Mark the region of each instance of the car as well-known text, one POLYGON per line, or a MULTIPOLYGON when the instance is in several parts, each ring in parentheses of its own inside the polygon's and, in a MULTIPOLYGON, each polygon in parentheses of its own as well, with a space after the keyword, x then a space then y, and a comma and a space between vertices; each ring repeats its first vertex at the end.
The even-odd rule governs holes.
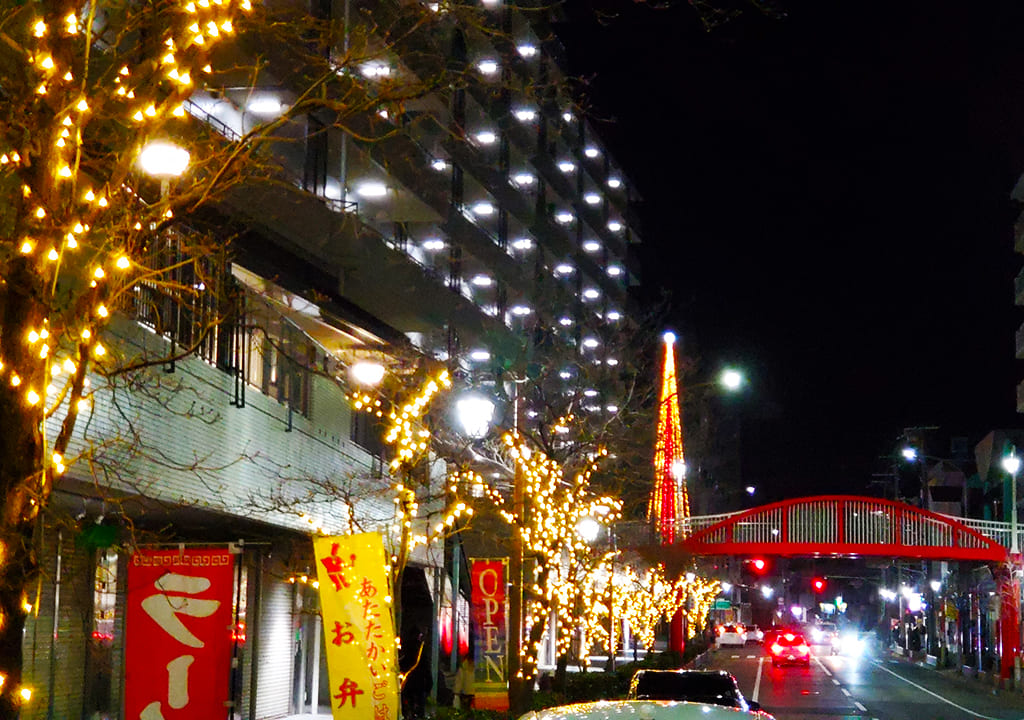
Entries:
POLYGON ((722 670, 666 670, 640 669, 633 675, 627 695, 628 700, 668 700, 694 702, 717 705, 748 711, 760 711, 760 705, 756 702, 747 700, 741 692, 735 677, 729 672, 722 670))
POLYGON ((738 708, 730 708, 704 703, 680 701, 630 700, 601 701, 566 705, 531 711, 521 716, 518 720, 775 720, 773 716, 762 711, 745 711, 738 708))
POLYGON ((774 668, 786 664, 802 664, 809 667, 811 656, 810 647, 803 635, 790 632, 780 633, 769 646, 769 652, 774 668))
POLYGON ((729 645, 736 646, 744 646, 746 642, 745 635, 745 630, 742 625, 734 624, 727 624, 723 626, 718 634, 717 642, 719 646, 725 646, 729 645))
POLYGON ((831 645, 834 639, 838 638, 839 634, 836 624, 831 622, 824 622, 812 627, 810 633, 812 642, 816 644, 831 645))
POLYGON ((762 643, 764 640, 764 632, 756 625, 751 625, 746 628, 745 637, 745 641, 748 643, 754 642, 755 643, 762 643))

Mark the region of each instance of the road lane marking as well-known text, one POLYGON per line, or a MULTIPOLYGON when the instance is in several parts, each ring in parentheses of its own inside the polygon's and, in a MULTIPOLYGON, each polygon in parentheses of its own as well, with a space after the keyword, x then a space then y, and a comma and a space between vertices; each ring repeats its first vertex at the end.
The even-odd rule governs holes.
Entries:
POLYGON ((763 666, 765 657, 761 657, 758 662, 758 668, 754 688, 752 694, 752 700, 758 703, 759 690, 761 682, 763 666))
POLYGON ((842 693, 846 696, 849 697, 851 697, 851 693, 845 688, 840 688, 842 693))
POLYGON ((872 661, 879 669, 914 687, 971 716, 984 720, 1000 720, 999 718, 995 718, 975 712, 957 704, 950 700, 900 675, 885 667, 879 661, 872 661))
POLYGON ((832 681, 834 685, 838 686, 841 684, 839 680, 835 678, 832 678, 832 681))
POLYGON ((854 704, 860 712, 866 712, 866 707, 859 702, 854 700, 854 704))

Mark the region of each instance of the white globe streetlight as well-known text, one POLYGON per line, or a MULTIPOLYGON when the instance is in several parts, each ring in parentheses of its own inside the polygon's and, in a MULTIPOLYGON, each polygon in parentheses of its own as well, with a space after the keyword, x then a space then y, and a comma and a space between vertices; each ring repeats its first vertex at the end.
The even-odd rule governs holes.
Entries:
POLYGON ((580 519, 575 528, 578 535, 588 544, 596 540, 600 531, 600 525, 597 520, 591 517, 585 517, 580 519))
POLYGON ((166 141, 159 140, 147 143, 141 150, 138 157, 138 163, 143 172, 153 177, 164 179, 168 179, 181 176, 187 168, 190 160, 189 152, 176 144, 166 141))
POLYGON ((739 371, 732 368, 727 368, 721 373, 720 380, 721 385, 726 389, 732 391, 738 390, 744 384, 744 375, 739 371))
POLYGON ((487 398, 476 394, 471 394, 463 397, 456 402, 456 413, 459 422, 462 426, 464 434, 472 438, 481 438, 486 435, 492 422, 495 408, 494 403, 487 398))
POLYGON ((385 368, 381 363, 368 360, 364 360, 356 363, 351 367, 350 372, 351 376, 358 384, 366 386, 377 386, 382 380, 385 373, 385 368))

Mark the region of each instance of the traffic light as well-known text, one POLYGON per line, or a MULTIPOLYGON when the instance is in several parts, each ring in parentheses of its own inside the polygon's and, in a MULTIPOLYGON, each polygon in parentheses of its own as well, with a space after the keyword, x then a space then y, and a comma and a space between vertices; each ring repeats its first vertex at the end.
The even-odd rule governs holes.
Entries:
POLYGON ((824 591, 826 586, 826 582, 824 578, 817 577, 812 580, 812 587, 815 592, 820 593, 824 591))
POLYGON ((763 558, 757 557, 749 560, 750 567, 755 572, 762 575, 768 568, 768 562, 763 558))

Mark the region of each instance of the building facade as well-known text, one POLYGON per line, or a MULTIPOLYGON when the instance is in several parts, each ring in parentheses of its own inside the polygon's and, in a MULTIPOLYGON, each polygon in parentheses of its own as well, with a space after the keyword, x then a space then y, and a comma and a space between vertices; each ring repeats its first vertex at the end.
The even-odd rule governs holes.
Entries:
MULTIPOLYGON (((96 400, 90 417, 80 419, 73 447, 85 460, 70 467, 39 529, 42 568, 25 637, 26 676, 38 692, 24 717, 123 718, 125 674, 125 603, 130 551, 139 548, 221 547, 235 555, 230 701, 234 718, 284 718, 328 703, 310 534, 380 531, 394 544, 397 532, 388 456, 373 416, 355 412, 346 394, 354 388, 349 372, 360 360, 408 353, 447 364, 463 383, 500 392, 501 372, 526 359, 549 368, 554 391, 597 419, 619 412, 614 380, 624 350, 616 345, 621 326, 637 314, 629 295, 639 276, 630 248, 640 240, 631 211, 635 192, 567 91, 548 11, 488 0, 472 8, 473 23, 433 2, 312 2, 309 17, 342 23, 342 68, 366 102, 338 123, 322 107, 284 122, 272 152, 275 171, 233 190, 173 232, 213 232, 234 238, 232 255, 210 260, 209 274, 180 280, 219 284, 216 302, 182 305, 141 284, 112 327, 118 354, 140 360, 135 370, 110 378, 94 377, 96 400), (433 58, 444 58, 460 82, 432 86, 433 58), (394 39, 383 31, 413 19, 420 30, 394 39), (431 88, 393 101, 397 82, 431 88)), ((287 55, 269 48, 267 69, 256 83, 202 87, 187 106, 193 131, 228 146, 301 102, 304 89, 287 55)), ((435 623, 452 597, 443 548, 419 546, 412 556, 402 589, 410 603, 402 625, 425 629, 436 660, 441 639, 435 623)), ((443 466, 421 479, 423 498, 443 497, 443 466)), ((518 419, 525 424, 551 422, 528 398, 518 419)))

